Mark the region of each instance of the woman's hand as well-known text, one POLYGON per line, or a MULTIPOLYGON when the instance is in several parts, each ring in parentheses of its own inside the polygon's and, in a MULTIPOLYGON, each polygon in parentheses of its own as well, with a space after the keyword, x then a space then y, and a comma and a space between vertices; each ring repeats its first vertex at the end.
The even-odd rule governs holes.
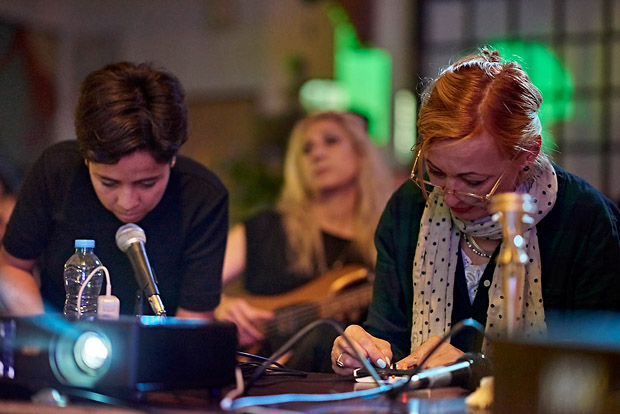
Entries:
MULTIPOLYGON (((392 356, 391 346, 387 341, 374 337, 368 333, 360 325, 351 325, 344 330, 344 334, 358 351, 373 364, 381 368, 389 367, 392 356)), ((345 376, 352 375, 354 369, 364 366, 351 346, 342 335, 335 339, 331 354, 332 368, 337 374, 345 376)))
MULTIPOLYGON (((424 363, 421 369, 433 368, 433 367, 449 365, 455 362, 455 361, 464 353, 447 342, 443 342, 439 347, 424 363)), ((441 338, 438 336, 431 336, 423 343, 411 354, 400 361, 398 361, 398 364, 406 364, 407 367, 412 367, 424 360, 434 347, 441 342, 441 338)))
POLYGON ((265 322, 273 318, 273 312, 261 309, 251 306, 248 302, 243 299, 230 297, 222 294, 220 305, 215 309, 215 316, 217 320, 229 321, 236 324, 238 332, 239 345, 244 348, 258 343, 264 339, 262 328, 265 322))

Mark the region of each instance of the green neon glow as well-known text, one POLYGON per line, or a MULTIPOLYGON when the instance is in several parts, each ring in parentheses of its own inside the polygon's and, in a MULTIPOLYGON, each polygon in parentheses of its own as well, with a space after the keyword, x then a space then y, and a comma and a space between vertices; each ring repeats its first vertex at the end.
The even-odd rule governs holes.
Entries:
POLYGON ((384 146, 388 144, 390 136, 391 84, 391 74, 392 68, 391 57, 386 51, 376 48, 366 48, 361 45, 344 9, 340 6, 334 5, 328 8, 327 13, 330 20, 334 27, 334 75, 335 81, 341 88, 331 85, 324 80, 319 83, 311 83, 317 80, 311 80, 302 86, 300 93, 300 103, 307 110, 334 109, 343 109, 357 112, 364 116, 368 119, 369 135, 376 146, 384 146), (338 107, 346 100, 346 107, 338 107))
POLYGON ((532 82, 540 90, 543 97, 543 103, 539 111, 539 115, 543 128, 543 149, 548 150, 556 149, 555 141, 548 131, 551 126, 557 122, 571 118, 574 112, 573 94, 574 90, 574 82, 571 74, 562 64, 550 48, 541 43, 502 39, 498 39, 489 43, 499 51, 503 59, 518 61, 529 75, 532 82))
POLYGON ((382 147, 389 143, 390 125, 391 70, 391 60, 388 54, 380 49, 346 49, 337 51, 335 61, 335 78, 348 93, 350 102, 349 110, 355 111, 367 117, 369 124, 369 133, 375 144, 382 147))
POLYGON ((341 21, 336 23, 334 27, 334 47, 336 55, 339 51, 346 50, 353 50, 362 48, 362 46, 359 42, 354 28, 349 22, 345 21, 341 21))

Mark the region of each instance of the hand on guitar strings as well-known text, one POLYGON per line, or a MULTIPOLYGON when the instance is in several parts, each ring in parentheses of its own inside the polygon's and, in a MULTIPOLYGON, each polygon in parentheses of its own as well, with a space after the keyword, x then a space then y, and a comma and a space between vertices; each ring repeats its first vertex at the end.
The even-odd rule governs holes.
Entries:
POLYGON ((222 295, 221 301, 215 312, 216 319, 235 323, 238 330, 239 345, 244 348, 254 345, 260 342, 264 339, 263 326, 265 322, 270 320, 274 317, 274 313, 270 311, 257 308, 250 305, 245 299, 230 297, 226 295, 222 295))

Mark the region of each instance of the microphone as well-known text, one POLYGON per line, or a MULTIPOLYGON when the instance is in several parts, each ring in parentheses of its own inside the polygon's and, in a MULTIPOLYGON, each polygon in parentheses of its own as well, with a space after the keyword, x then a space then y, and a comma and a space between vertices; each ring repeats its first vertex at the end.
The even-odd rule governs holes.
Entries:
POLYGON ((137 283, 146 296, 153 311, 158 316, 165 316, 166 312, 160 297, 158 289, 145 249, 146 238, 144 230, 136 224, 129 223, 122 226, 117 230, 115 238, 118 248, 127 255, 132 266, 137 283))
POLYGON ((482 378, 491 374, 491 363, 483 354, 477 353, 464 353, 453 365, 431 368, 423 371, 413 376, 408 386, 409 389, 433 388, 451 386, 459 386, 470 391, 476 390, 482 378))

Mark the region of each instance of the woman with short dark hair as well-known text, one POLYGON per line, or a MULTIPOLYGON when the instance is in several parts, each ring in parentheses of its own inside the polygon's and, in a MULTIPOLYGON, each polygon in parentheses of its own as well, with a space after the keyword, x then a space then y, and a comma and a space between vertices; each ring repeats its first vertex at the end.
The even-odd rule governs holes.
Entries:
MULTIPOLYGON (((95 252, 110 272, 114 295, 120 298, 122 314, 135 314, 138 286, 128 259, 116 245, 115 233, 124 223, 137 223, 147 235, 146 251, 158 282, 161 298, 168 314, 186 317, 210 318, 220 299, 222 266, 228 225, 228 193, 218 178, 204 166, 177 153, 187 138, 187 113, 182 86, 174 75, 146 64, 122 62, 108 65, 88 75, 83 82, 75 118, 77 141, 62 141, 45 150, 24 180, 16 206, 7 228, 0 256, 0 309, 5 313, 21 315, 61 310, 64 302, 63 264, 72 253, 75 239, 95 239, 95 252), (32 275, 36 263, 40 273, 40 286, 32 275)), ((150 312, 147 306, 137 311, 150 312)))

